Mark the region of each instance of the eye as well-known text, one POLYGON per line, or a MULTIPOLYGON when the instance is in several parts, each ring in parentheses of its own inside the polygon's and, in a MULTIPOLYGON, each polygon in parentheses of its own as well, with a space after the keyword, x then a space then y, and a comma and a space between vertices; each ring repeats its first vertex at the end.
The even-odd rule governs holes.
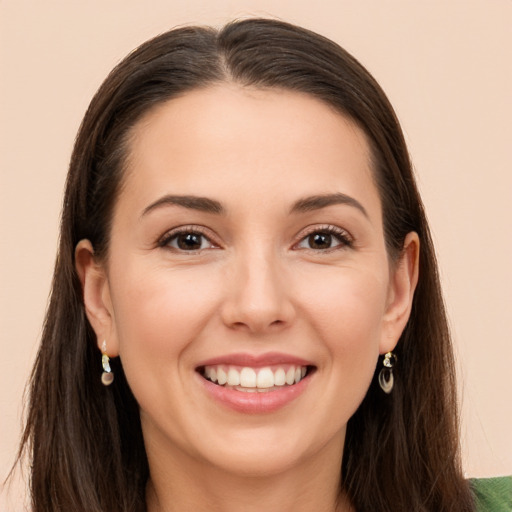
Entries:
POLYGON ((295 247, 299 249, 307 249, 319 251, 325 251, 338 248, 351 247, 352 245, 352 240, 348 233, 340 228, 333 226, 328 226, 326 227, 322 227, 309 232, 295 247))
POLYGON ((206 235, 197 229, 182 228, 171 231, 164 236, 159 243, 159 246, 170 248, 177 251, 184 252, 193 252, 218 247, 206 235))

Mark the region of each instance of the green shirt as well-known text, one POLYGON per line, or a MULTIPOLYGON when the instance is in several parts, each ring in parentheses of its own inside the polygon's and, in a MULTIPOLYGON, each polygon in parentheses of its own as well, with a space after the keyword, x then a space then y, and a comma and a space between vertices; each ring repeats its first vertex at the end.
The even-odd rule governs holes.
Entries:
POLYGON ((471 487, 475 498, 477 512, 512 512, 512 476, 507 477, 502 477, 479 479, 474 479, 470 480, 471 487))

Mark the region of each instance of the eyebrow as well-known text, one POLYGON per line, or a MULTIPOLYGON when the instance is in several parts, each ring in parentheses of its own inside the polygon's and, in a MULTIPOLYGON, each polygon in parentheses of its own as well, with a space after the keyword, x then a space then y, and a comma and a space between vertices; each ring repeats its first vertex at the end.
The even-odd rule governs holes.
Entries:
POLYGON ((146 207, 143 211, 141 217, 143 217, 152 211, 159 208, 172 205, 214 214, 222 214, 226 212, 220 202, 209 198, 186 195, 165 195, 146 207))
MULTIPOLYGON (((219 215, 225 213, 225 209, 220 202, 209 198, 187 195, 165 195, 145 208, 141 216, 142 217, 156 209, 170 205, 179 206, 186 208, 219 215)), ((361 203, 352 197, 342 193, 316 195, 300 199, 293 204, 290 210, 291 213, 302 213, 321 209, 332 205, 341 204, 352 206, 360 210, 368 219, 368 213, 361 203)))
POLYGON ((294 203, 291 209, 291 213, 302 213, 321 209, 332 205, 341 204, 354 207, 362 212, 366 218, 369 218, 368 213, 361 203, 352 197, 342 193, 337 193, 333 194, 317 195, 300 199, 294 203))

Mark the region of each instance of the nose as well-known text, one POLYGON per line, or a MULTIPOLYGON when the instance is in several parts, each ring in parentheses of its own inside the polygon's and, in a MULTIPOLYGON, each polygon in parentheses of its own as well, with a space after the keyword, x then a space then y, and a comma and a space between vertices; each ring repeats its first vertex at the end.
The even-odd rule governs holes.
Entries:
POLYGON ((229 328, 249 332, 253 334, 262 334, 282 329, 291 324, 295 314, 295 310, 291 296, 292 291, 286 275, 287 273, 276 257, 267 253, 251 251, 251 255, 241 254, 233 264, 226 287, 225 299, 221 309, 222 320, 229 328))

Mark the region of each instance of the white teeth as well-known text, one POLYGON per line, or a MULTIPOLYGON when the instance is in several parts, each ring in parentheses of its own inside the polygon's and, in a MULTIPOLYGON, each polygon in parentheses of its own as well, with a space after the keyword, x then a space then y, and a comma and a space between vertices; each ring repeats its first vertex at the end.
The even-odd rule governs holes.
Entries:
POLYGON ((219 367, 217 371, 217 381, 219 385, 224 385, 227 381, 227 375, 225 371, 221 368, 219 367))
POLYGON ((275 372, 274 377, 274 385, 277 386, 281 386, 285 385, 286 381, 286 376, 285 372, 283 368, 280 368, 275 372))
POLYGON ((257 387, 257 378, 256 373, 253 369, 248 367, 244 367, 240 373, 240 385, 247 388, 252 387, 252 388, 257 387))
POLYGON ((295 369, 294 367, 290 367, 286 373, 286 384, 291 385, 293 385, 295 381, 295 369))
POLYGON ((230 368, 227 375, 227 384, 230 386, 236 386, 240 385, 240 374, 236 369, 232 368, 230 368))
POLYGON ((246 391, 250 392, 257 391, 263 392, 287 385, 292 385, 297 383, 306 376, 307 370, 306 366, 297 366, 291 365, 286 370, 282 367, 271 368, 271 367, 256 368, 246 367, 240 368, 223 365, 216 365, 204 367, 204 376, 209 380, 220 385, 227 385, 242 391, 246 391))
POLYGON ((270 388, 274 386, 274 374, 270 368, 262 368, 259 372, 257 376, 257 388, 270 388))

